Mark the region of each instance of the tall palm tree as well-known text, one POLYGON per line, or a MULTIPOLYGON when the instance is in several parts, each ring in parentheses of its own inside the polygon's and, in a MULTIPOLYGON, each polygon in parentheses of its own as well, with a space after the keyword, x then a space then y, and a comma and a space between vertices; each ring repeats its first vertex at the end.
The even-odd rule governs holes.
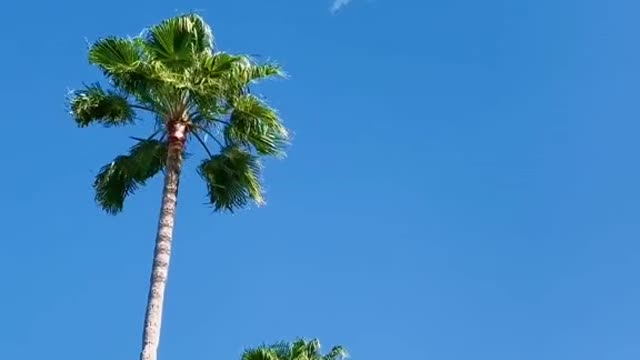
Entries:
POLYGON ((94 181, 95 200, 107 213, 116 214, 123 209, 124 200, 159 172, 164 172, 164 184, 144 327, 141 360, 156 360, 159 343, 164 296, 169 267, 179 182, 186 146, 192 140, 202 146, 206 155, 197 169, 206 185, 209 201, 216 211, 232 211, 245 206, 252 201, 259 205, 264 203, 260 179, 260 156, 283 155, 283 147, 288 139, 288 133, 276 112, 257 96, 251 94, 249 87, 255 81, 283 75, 279 67, 273 63, 259 64, 246 56, 234 55, 216 51, 211 29, 201 17, 194 13, 167 19, 132 38, 106 37, 92 44, 89 50, 89 62, 100 69, 108 81, 108 86, 93 84, 71 93, 69 101, 70 113, 80 128, 95 124, 110 127, 136 124, 143 120, 152 120, 155 129, 148 137, 136 139, 128 154, 119 156, 101 168, 94 181), (209 137, 217 145, 213 149, 206 145, 209 137))
POLYGON ((326 354, 321 354, 321 349, 320 342, 316 339, 309 341, 303 339, 299 339, 291 343, 283 342, 246 350, 242 355, 241 360, 344 360, 348 355, 345 349, 340 346, 335 346, 326 354))

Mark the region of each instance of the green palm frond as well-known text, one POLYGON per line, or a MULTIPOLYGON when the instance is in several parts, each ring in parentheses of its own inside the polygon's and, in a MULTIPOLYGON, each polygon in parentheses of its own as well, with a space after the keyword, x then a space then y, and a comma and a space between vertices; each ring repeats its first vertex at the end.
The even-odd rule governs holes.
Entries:
POLYGON ((195 63, 192 67, 186 68, 184 72, 190 91, 206 95, 214 95, 220 98, 229 101, 233 101, 236 97, 241 96, 247 93, 249 85, 258 81, 273 77, 283 77, 284 73, 278 65, 270 63, 266 64, 258 64, 246 56, 240 55, 232 55, 224 52, 208 53, 203 52, 197 55, 195 63))
POLYGON ((287 360, 278 356, 278 353, 272 349, 268 347, 262 347, 255 349, 251 349, 244 352, 241 357, 241 360, 287 360))
POLYGON ((348 353, 344 347, 340 346, 336 346, 332 348, 330 352, 322 357, 323 360, 340 360, 348 358, 348 353))
POLYGON ((233 211, 246 205, 251 200, 261 206, 264 202, 260 180, 261 165, 258 158, 236 146, 231 146, 222 150, 220 154, 204 160, 199 167, 198 172, 205 181, 207 185, 208 195, 210 202, 216 211, 224 210, 233 211))
POLYGON ((271 108, 255 96, 251 95, 245 95, 235 101, 233 109, 230 118, 230 124, 225 130, 225 135, 230 142, 237 143, 248 146, 253 146, 260 155, 284 155, 283 148, 287 143, 289 137, 288 132, 275 110, 271 108))
POLYGON ((296 360, 340 360, 347 357, 346 350, 340 346, 333 347, 331 351, 324 355, 321 352, 321 345, 318 339, 314 339, 306 342, 304 339, 299 339, 292 343, 291 350, 291 359, 296 360))
POLYGON ((291 355, 291 345, 287 342, 282 341, 269 345, 268 347, 277 355, 278 359, 282 360, 286 360, 290 359, 291 355))
POLYGON ((158 78, 159 69, 149 62, 143 55, 137 39, 129 39, 113 37, 109 37, 104 39, 99 40, 92 45, 89 51, 89 62, 102 70, 105 75, 112 81, 115 86, 137 97, 143 97, 148 93, 148 88, 154 80, 158 78))
POLYGON ((159 61, 170 67, 183 66, 193 62, 197 54, 204 52, 211 52, 213 49, 213 36, 210 28, 199 15, 193 14, 189 14, 168 19, 163 21, 159 24, 151 27, 147 32, 145 37, 144 46, 151 58, 159 61))
POLYGON ((280 66, 274 63, 259 64, 247 56, 241 56, 233 63, 232 76, 235 80, 240 82, 244 87, 256 81, 274 77, 284 77, 285 73, 280 66))
POLYGON ((108 74, 125 72, 134 70, 142 59, 142 55, 138 45, 134 39, 129 39, 113 37, 109 37, 97 41, 90 47, 89 54, 89 62, 99 67, 108 74))
POLYGON ((339 360, 347 358, 347 351, 341 346, 335 346, 329 353, 322 355, 320 343, 317 339, 307 341, 303 339, 298 339, 291 343, 282 342, 271 345, 265 345, 244 351, 241 360, 339 360))
POLYGON ((203 71, 203 75, 213 78, 219 78, 224 74, 232 70, 234 64, 242 60, 242 56, 233 55, 223 52, 218 52, 214 54, 205 53, 200 56, 198 66, 203 71))
POLYGON ((84 88, 85 89, 75 91, 71 95, 70 103, 71 113, 77 124, 81 127, 87 126, 94 122, 109 126, 126 125, 132 123, 135 119, 135 114, 127 98, 123 95, 111 90, 105 90, 97 84, 93 84, 84 88))
POLYGON ((286 75, 279 66, 273 63, 259 64, 249 57, 242 55, 235 55, 230 69, 224 74, 225 88, 228 98, 232 101, 235 97, 244 95, 248 93, 250 85, 261 80, 265 80, 269 78, 282 77, 286 75))
POLYGON ((296 339, 291 345, 291 359, 302 360, 307 360, 306 355, 306 346, 307 342, 302 339, 296 339))
POLYGON ((150 139, 146 140, 141 140, 131 148, 129 154, 116 157, 112 162, 102 167, 97 176, 94 182, 95 196, 97 202, 107 213, 116 214, 122 210, 126 197, 132 194, 149 179, 159 172, 164 166, 165 161, 167 154, 167 147, 166 143, 157 140, 150 139))
POLYGON ((194 122, 205 123, 212 126, 211 121, 228 113, 229 107, 227 99, 232 98, 237 94, 241 93, 239 80, 233 78, 233 70, 234 64, 242 59, 242 57, 219 52, 214 54, 202 53, 198 56, 196 65, 186 70, 185 75, 190 93, 190 105, 194 110, 194 122))
POLYGON ((272 344, 259 346, 260 347, 245 350, 240 360, 292 360, 291 355, 291 344, 283 341, 272 344))
POLYGON ((239 61, 240 57, 223 53, 209 54, 211 53, 202 53, 197 56, 194 66, 186 70, 188 80, 191 84, 193 90, 205 95, 223 97, 227 89, 232 78, 232 72, 235 62, 239 61))
POLYGON ((321 345, 319 340, 317 339, 313 339, 307 343, 307 353, 308 353, 310 357, 314 357, 315 355, 320 354, 321 345))
POLYGON ((140 38, 129 39, 110 37, 96 41, 91 47, 89 53, 89 59, 90 63, 99 67, 115 87, 133 96, 141 103, 151 107, 156 103, 157 92, 170 81, 175 81, 171 74, 162 63, 151 61, 142 50, 140 38))

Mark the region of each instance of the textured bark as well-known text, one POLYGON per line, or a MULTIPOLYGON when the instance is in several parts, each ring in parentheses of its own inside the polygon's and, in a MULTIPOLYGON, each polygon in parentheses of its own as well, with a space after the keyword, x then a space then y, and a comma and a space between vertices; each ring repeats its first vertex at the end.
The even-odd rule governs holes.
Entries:
POLYGON ((169 140, 165 179, 156 239, 150 287, 144 325, 142 350, 140 360, 156 360, 160 337, 164 298, 170 262, 172 240, 174 225, 180 174, 182 169, 183 153, 185 142, 186 128, 185 123, 173 122, 168 124, 169 140))

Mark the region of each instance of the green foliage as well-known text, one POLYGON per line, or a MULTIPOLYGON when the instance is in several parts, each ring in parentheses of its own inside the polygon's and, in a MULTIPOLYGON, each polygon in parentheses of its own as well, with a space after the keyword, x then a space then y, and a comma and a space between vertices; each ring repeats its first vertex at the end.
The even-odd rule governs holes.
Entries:
POLYGON ((131 148, 128 155, 121 155, 117 157, 110 163, 102 167, 94 182, 95 196, 98 203, 105 211, 112 214, 116 214, 122 210, 125 198, 133 193, 149 179, 159 172, 164 166, 167 153, 167 142, 151 139, 149 140, 141 140, 131 148))
POLYGON ((279 65, 271 63, 263 64, 257 64, 250 58, 246 56, 241 56, 233 65, 231 76, 243 86, 246 86, 254 82, 264 79, 275 77, 284 77, 284 73, 279 65))
POLYGON ((190 14, 165 20, 149 29, 142 44, 151 59, 159 61, 169 67, 183 68, 192 65, 194 60, 198 54, 213 52, 213 35, 210 28, 199 15, 190 14))
POLYGON ((257 152, 261 155, 282 155, 282 149, 288 138, 288 131, 282 124, 276 112, 254 96, 250 95, 246 95, 237 99, 234 104, 233 110, 230 117, 230 124, 226 127, 225 135, 228 141, 254 147, 257 152))
POLYGON ((154 101, 152 95, 154 86, 162 85, 162 77, 163 71, 161 67, 146 61, 146 56, 140 46, 141 42, 139 38, 131 39, 110 37, 96 41, 90 48, 89 53, 89 62, 102 70, 104 74, 110 81, 113 86, 135 97, 140 104, 153 105, 154 101))
POLYGON ((246 350, 242 355, 241 360, 340 360, 345 359, 348 355, 345 349, 340 346, 336 346, 331 349, 329 353, 322 354, 320 344, 317 339, 309 341, 299 339, 291 343, 283 342, 246 350))
POLYGON ((209 199, 215 210, 218 211, 224 209, 231 211, 245 206, 250 198, 260 205, 264 203, 261 187, 260 180, 261 165, 258 158, 236 146, 232 146, 222 150, 220 154, 207 159, 203 160, 198 169, 199 173, 207 185, 209 199))
POLYGON ((107 75, 127 72, 133 70, 143 58, 139 47, 134 40, 114 37, 108 37, 98 41, 91 46, 89 53, 89 62, 105 71, 107 75))
MULTIPOLYGON (((230 54, 214 50, 214 39, 211 29, 199 15, 187 14, 167 19, 147 29, 139 36, 133 38, 107 37, 94 42, 89 49, 89 62, 99 68, 107 79, 109 86, 92 85, 72 93, 70 101, 71 114, 80 127, 96 124, 110 126, 133 124, 135 119, 146 119, 137 115, 136 111, 145 111, 156 121, 161 133, 166 135, 169 122, 184 122, 189 133, 187 139, 197 138, 208 154, 199 167, 199 173, 207 183, 210 202, 216 211, 235 210, 253 201, 261 205, 264 201, 261 190, 259 156, 282 156, 288 139, 288 133, 276 111, 250 93, 249 86, 260 80, 285 76, 279 65, 269 63, 259 64, 247 56, 230 54), (209 149, 202 138, 213 137, 218 148, 209 149)), ((156 156, 167 156, 159 148, 151 148, 152 140, 133 147, 129 155, 119 156, 111 163, 102 168, 95 181, 96 200, 107 212, 114 213, 121 211, 124 199, 162 168, 156 156), (153 154, 149 159, 144 155, 153 154)))
POLYGON ((125 125, 133 122, 135 118, 135 114, 128 102, 127 98, 111 90, 104 91, 98 84, 87 86, 82 90, 75 91, 72 95, 70 102, 71 113, 79 127, 85 127, 94 122, 100 123, 106 126, 112 126, 125 125))

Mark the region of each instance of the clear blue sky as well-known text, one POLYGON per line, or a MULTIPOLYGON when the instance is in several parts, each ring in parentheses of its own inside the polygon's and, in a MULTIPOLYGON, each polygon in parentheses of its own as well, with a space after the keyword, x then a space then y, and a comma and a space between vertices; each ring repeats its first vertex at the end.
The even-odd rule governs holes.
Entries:
POLYGON ((64 111, 66 89, 99 79, 99 73, 87 65, 85 41, 108 35, 136 35, 142 28, 181 11, 202 10, 224 51, 253 53, 280 61, 292 77, 259 88, 279 110, 297 136, 286 161, 269 162, 266 174, 269 205, 264 209, 214 216, 204 205, 205 188, 191 167, 183 179, 160 359, 237 360, 242 347, 299 336, 320 338, 325 347, 344 343, 356 360, 411 359, 456 360, 628 360, 640 358, 640 174, 639 165, 640 97, 639 2, 630 0, 539 0, 535 1, 473 0, 354 0, 332 15, 329 0, 35 2, 27 0, 5 3, 0 28, 2 47, 2 141, 0 287, 0 359, 134 360, 138 353, 160 192, 158 180, 127 203, 125 213, 115 218, 102 214, 93 203, 91 181, 97 169, 131 144, 126 135, 145 135, 141 130, 77 129, 64 111))

